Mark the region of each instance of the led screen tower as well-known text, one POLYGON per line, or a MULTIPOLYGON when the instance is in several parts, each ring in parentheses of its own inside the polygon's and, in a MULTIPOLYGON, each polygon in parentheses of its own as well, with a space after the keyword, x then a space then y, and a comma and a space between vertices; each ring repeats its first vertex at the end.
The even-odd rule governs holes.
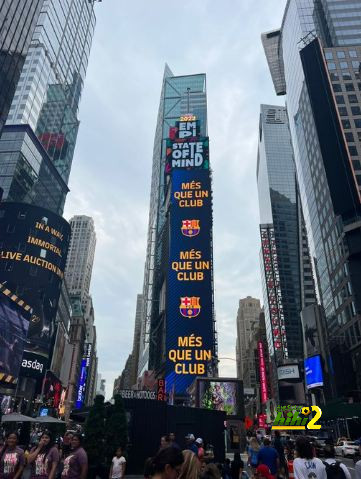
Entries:
POLYGON ((166 65, 154 147, 148 243, 143 294, 144 298, 138 377, 148 369, 154 371, 156 377, 167 377, 167 392, 182 395, 197 376, 210 375, 214 370, 216 350, 213 303, 212 218, 212 204, 208 149, 207 123, 206 80, 205 74, 174 77, 166 65))

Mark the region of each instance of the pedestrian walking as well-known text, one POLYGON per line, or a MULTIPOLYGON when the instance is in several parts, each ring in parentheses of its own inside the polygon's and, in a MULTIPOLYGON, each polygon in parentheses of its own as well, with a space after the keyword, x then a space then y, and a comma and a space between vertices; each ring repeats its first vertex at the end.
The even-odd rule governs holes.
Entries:
POLYGON ((281 436, 280 431, 276 430, 275 433, 275 438, 273 443, 273 447, 275 448, 278 453, 279 457, 280 469, 280 475, 284 477, 284 476, 288 477, 288 471, 286 459, 284 449, 284 444, 281 438, 281 436))
POLYGON ((82 437, 80 433, 75 433, 72 438, 71 443, 71 451, 69 455, 65 458, 64 462, 64 466, 61 478, 72 479, 86 479, 88 470, 88 460, 87 455, 85 451, 81 445, 82 443, 82 437))
POLYGON ((24 468, 25 462, 25 458, 24 451, 17 446, 18 442, 18 434, 14 432, 7 434, 5 442, 0 452, 0 479, 19 479, 21 476, 24 468))
POLYGON ((248 448, 248 463, 251 468, 252 466, 253 472, 254 472, 258 465, 258 455, 260 450, 260 446, 258 441, 257 438, 253 436, 250 440, 248 448))
POLYGON ((271 446, 271 442, 268 438, 264 438, 263 443, 264 446, 259 450, 258 457, 258 463, 259 465, 263 464, 267 466, 274 477, 275 477, 279 468, 280 464, 279 459, 279 455, 275 448, 271 446))
POLYGON ((151 470, 150 474, 153 479, 177 479, 181 471, 182 466, 184 459, 182 452, 176 447, 168 447, 160 450, 156 456, 151 460, 151 470))
POLYGON ((121 479, 125 476, 126 460, 124 456, 123 457, 123 452, 121 447, 118 447, 116 453, 117 454, 113 457, 111 466, 110 470, 109 479, 121 479))
POLYGON ((197 454, 199 461, 203 462, 204 461, 205 451, 203 445, 203 439, 201 438, 197 438, 195 442, 196 445, 198 450, 197 454))
POLYGON ((255 477, 258 479, 274 479, 274 477, 271 473, 270 469, 269 468, 266 464, 261 464, 256 468, 255 477))
POLYGON ((190 450, 196 454, 198 457, 198 448, 196 444, 195 443, 195 437, 194 435, 190 433, 185 437, 186 441, 186 449, 190 450))
POLYGON ((28 465, 31 465, 31 479, 55 479, 57 468, 59 461, 59 452, 49 432, 44 432, 40 438, 39 444, 32 448, 27 458, 28 465))
POLYGON ((351 479, 351 475, 346 465, 339 461, 335 457, 335 449, 333 445, 327 444, 324 449, 325 458, 324 462, 326 470, 327 479, 351 479))
POLYGON ((184 450, 182 453, 184 458, 184 461, 182 465, 180 474, 178 479, 198 479, 200 471, 200 462, 198 458, 192 451, 188 450, 184 450))
POLYGON ((326 467, 319 458, 314 457, 314 449, 311 442, 309 438, 305 436, 299 436, 296 441, 296 449, 297 457, 294 461, 293 464, 295 479, 327 479, 326 471, 326 467))
POLYGON ((180 447, 176 441, 176 437, 175 433, 171 432, 171 434, 170 432, 168 436, 169 438, 169 443, 170 443, 169 445, 173 447, 175 447, 179 449, 180 449, 180 447))

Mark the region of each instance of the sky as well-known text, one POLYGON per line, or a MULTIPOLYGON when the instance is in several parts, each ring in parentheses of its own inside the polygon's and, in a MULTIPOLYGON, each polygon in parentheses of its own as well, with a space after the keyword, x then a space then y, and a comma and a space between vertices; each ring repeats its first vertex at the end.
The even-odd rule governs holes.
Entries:
MULTIPOLYGON (((97 244, 90 292, 93 298, 97 331, 98 371, 107 382, 107 398, 111 398, 114 379, 121 374, 132 347, 137 293, 142 293, 148 220, 153 143, 164 67, 166 61, 175 75, 207 73, 208 131, 210 139, 210 160, 213 171, 215 304, 220 358, 235 358, 236 320, 239 299, 248 296, 262 298, 259 258, 259 219, 256 174, 259 109, 261 103, 284 105, 284 98, 275 96, 260 38, 261 33, 280 27, 286 0, 184 0, 180 2, 161 0, 139 0, 135 1, 103 0, 96 7, 97 24, 79 114, 81 122, 73 163, 65 212, 66 219, 78 213, 92 216, 95 221, 97 244)), ((220 359, 220 376, 236 375, 235 361, 220 359)))

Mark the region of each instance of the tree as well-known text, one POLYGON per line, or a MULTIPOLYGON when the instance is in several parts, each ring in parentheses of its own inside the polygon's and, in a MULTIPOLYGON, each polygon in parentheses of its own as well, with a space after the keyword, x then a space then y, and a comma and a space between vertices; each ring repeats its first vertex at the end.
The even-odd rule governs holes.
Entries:
POLYGON ((95 397, 94 404, 89 411, 89 415, 84 428, 85 437, 84 442, 84 447, 87 451, 89 464, 89 478, 94 477, 105 467, 105 443, 104 439, 105 417, 105 412, 104 397, 100 395, 95 397))
POLYGON ((126 414, 124 406, 123 401, 120 395, 114 395, 114 403, 111 407, 106 421, 106 433, 107 455, 107 459, 109 464, 117 448, 121 446, 124 450, 127 444, 128 440, 128 434, 127 421, 126 414))

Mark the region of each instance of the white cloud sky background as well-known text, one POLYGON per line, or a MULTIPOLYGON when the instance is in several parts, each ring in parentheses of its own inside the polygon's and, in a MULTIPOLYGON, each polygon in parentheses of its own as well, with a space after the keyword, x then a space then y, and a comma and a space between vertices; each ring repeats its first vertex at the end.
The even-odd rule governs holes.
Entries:
MULTIPOLYGON (((132 347, 137 292, 142 293, 148 217, 153 143, 164 67, 166 61, 175 75, 205 72, 207 76, 208 110, 208 126, 210 141, 210 159, 213 171, 215 303, 220 357, 235 357, 236 319, 239 299, 248 295, 261 298, 261 284, 259 262, 258 200, 256 182, 256 170, 259 104, 284 104, 284 99, 275 96, 259 34, 281 26, 285 0, 186 0, 175 2, 163 0, 140 0, 134 1, 104 0, 96 5, 97 25, 80 110, 81 124, 73 164, 65 213, 67 219, 76 214, 85 214, 93 217, 96 225, 97 245, 91 288, 95 309, 99 371, 107 381, 107 397, 111 397, 114 379, 121 373, 132 347)), ((235 376, 235 362, 223 360, 219 372, 224 376, 235 376)))

